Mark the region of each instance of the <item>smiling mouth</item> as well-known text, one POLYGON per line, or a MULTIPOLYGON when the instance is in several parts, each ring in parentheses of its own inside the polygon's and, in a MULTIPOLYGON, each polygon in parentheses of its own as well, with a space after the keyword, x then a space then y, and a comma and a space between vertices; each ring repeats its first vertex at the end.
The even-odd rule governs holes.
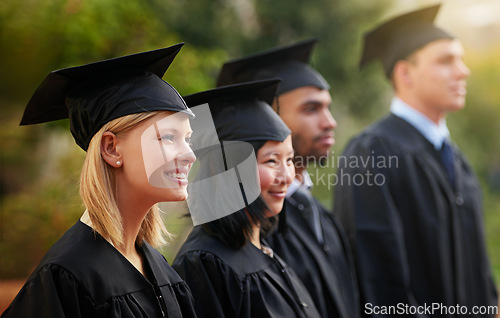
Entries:
POLYGON ((283 199, 286 195, 286 191, 269 191, 269 194, 274 197, 282 198, 283 196, 283 199))
POLYGON ((178 187, 182 187, 188 184, 188 173, 184 172, 179 172, 181 173, 169 171, 165 171, 163 174, 166 178, 176 183, 178 187))
POLYGON ((166 172, 164 173, 167 177, 171 178, 176 179, 187 179, 187 174, 185 173, 166 172))

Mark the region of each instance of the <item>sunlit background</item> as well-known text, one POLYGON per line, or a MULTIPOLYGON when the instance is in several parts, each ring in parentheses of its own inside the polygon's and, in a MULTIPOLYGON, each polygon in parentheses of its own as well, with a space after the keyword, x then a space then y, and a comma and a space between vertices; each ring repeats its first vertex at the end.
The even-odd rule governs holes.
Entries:
MULTIPOLYGON (((48 124, 22 127, 18 126, 25 105, 44 76, 52 70, 167 46, 182 42, 186 44, 164 77, 183 95, 214 87, 217 74, 223 62, 243 55, 313 37, 320 37, 311 61, 330 83, 333 102, 332 111, 338 123, 333 155, 340 155, 347 141, 369 124, 387 113, 391 90, 379 66, 375 64, 360 72, 358 68, 362 34, 385 18, 432 4, 437 1, 399 0, 220 0, 214 1, 194 0, 0 0, 0 313, 4 310, 18 289, 50 246, 79 218, 83 209, 78 193, 78 179, 85 153, 73 143, 66 120, 48 124)), ((466 61, 472 72, 468 82, 467 108, 447 118, 453 138, 469 158, 483 186, 488 249, 498 285, 500 281, 500 21, 500 0, 445 0, 437 19, 438 25, 460 37, 466 49, 466 61)), ((190 225, 190 220, 182 216, 186 211, 184 203, 164 205, 166 226, 178 237, 162 250, 168 261, 172 261, 176 251, 190 225)), ((333 206, 332 186, 327 184, 314 187, 314 194, 328 207, 333 206)), ((335 170, 334 165, 317 170, 311 166, 311 172, 317 174, 332 174, 335 170)))

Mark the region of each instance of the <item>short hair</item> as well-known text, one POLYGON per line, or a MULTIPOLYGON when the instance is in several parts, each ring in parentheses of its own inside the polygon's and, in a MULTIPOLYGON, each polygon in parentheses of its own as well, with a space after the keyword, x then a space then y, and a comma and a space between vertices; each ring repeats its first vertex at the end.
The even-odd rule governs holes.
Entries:
MULTIPOLYGON (((87 210, 94 229, 98 233, 115 244, 120 244, 124 242, 122 218, 117 205, 116 198, 116 180, 114 169, 102 158, 100 145, 103 134, 108 131, 113 133, 118 136, 125 134, 142 122, 161 112, 145 112, 128 115, 112 120, 104 125, 92 138, 89 145, 80 178, 80 195, 87 210)), ((165 226, 160 214, 161 213, 157 203, 150 208, 141 225, 136 241, 140 245, 145 241, 155 247, 166 243, 166 239, 171 237, 165 226)))

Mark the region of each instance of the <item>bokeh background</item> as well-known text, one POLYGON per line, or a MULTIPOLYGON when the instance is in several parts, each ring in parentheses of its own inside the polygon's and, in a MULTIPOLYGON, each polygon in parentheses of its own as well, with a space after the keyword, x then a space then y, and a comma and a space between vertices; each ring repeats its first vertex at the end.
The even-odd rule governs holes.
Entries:
MULTIPOLYGON (((68 120, 33 126, 18 127, 25 105, 44 76, 53 70, 171 45, 182 42, 186 44, 164 77, 183 95, 214 87, 217 74, 223 62, 255 52, 313 37, 320 37, 312 58, 312 65, 321 72, 330 83, 333 100, 332 111, 338 123, 333 156, 340 155, 347 141, 369 124, 387 113, 391 92, 380 67, 375 64, 362 71, 358 68, 363 33, 386 18, 437 2, 413 0, 212 0, 0 0, 0 313, 4 310, 14 295, 47 250, 79 217, 84 210, 78 194, 78 178, 85 154, 74 142, 68 130, 68 120)), ((456 34, 462 39, 467 53, 465 59, 472 72, 468 82, 467 106, 463 111, 448 116, 448 124, 453 138, 467 155, 479 177, 484 191, 485 221, 488 248, 497 283, 500 283, 500 21, 500 0, 445 0, 437 19, 438 25, 456 34)), ((190 220, 182 217, 186 210, 184 203, 163 205, 168 229, 178 237, 161 250, 171 262, 190 225, 190 220)), ((314 194, 329 208, 333 204, 332 184, 325 184, 314 187, 314 194)), ((332 164, 324 168, 310 167, 316 175, 334 173, 336 167, 332 164)))

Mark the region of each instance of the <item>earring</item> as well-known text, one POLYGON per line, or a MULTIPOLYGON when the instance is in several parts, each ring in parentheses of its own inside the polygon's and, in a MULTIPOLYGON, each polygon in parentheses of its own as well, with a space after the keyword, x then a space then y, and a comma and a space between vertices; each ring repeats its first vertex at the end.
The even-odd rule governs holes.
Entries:
POLYGON ((121 166, 121 161, 118 161, 115 163, 119 166, 121 166))

